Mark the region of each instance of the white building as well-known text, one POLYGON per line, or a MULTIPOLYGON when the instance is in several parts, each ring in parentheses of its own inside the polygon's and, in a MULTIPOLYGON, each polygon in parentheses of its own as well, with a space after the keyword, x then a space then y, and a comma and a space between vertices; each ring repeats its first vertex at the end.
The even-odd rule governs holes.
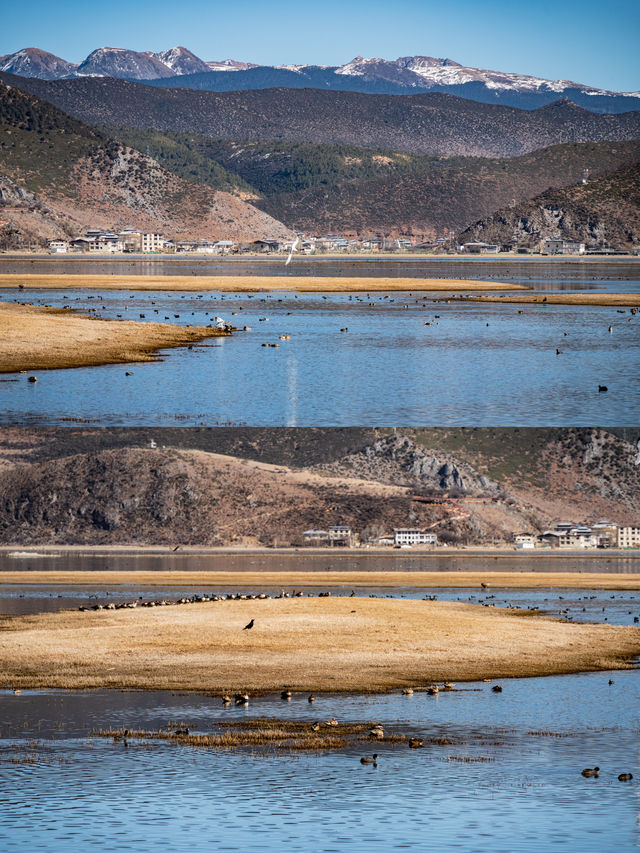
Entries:
POLYGON ((618 528, 618 538, 617 543, 619 548, 625 548, 640 547, 640 526, 625 526, 618 528))
POLYGON ((143 233, 141 236, 141 250, 143 253, 148 252, 156 252, 160 251, 164 248, 165 238, 159 234, 143 233))
POLYGON ((543 252, 547 254, 583 254, 585 251, 585 244, 580 242, 567 240, 560 238, 550 238, 543 241, 543 252))
POLYGON ((51 240, 48 245, 50 253, 53 254, 67 253, 69 246, 66 241, 58 240, 51 240))
POLYGON ((328 528, 329 541, 331 545, 342 545, 347 547, 351 545, 351 527, 344 525, 335 525, 328 528))
POLYGON ((419 529, 413 528, 400 528, 394 530, 394 544, 400 546, 427 545, 437 545, 437 535, 433 533, 428 533, 419 529))
POLYGON ((515 537, 515 546, 517 550, 523 550, 534 549, 536 546, 536 538, 533 534, 527 533, 517 534, 515 537))

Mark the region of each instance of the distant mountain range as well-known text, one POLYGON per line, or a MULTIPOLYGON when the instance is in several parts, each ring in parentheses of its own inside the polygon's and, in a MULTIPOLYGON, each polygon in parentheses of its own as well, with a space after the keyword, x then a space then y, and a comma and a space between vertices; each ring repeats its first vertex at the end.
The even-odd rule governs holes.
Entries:
POLYGON ((464 238, 534 245, 545 236, 566 236, 596 246, 606 243, 628 248, 640 239, 640 197, 637 190, 640 155, 640 111, 611 115, 593 114, 565 100, 530 111, 469 101, 439 92, 402 97, 331 91, 279 89, 220 93, 152 87, 138 82, 95 77, 48 81, 0 73, 0 220, 29 239, 75 233, 84 226, 123 227, 134 223, 145 229, 237 240, 291 235, 289 228, 317 234, 329 232, 363 236, 412 234, 421 239, 470 228, 464 238))
POLYGON ((285 87, 400 95, 427 92, 445 92, 481 102, 498 103, 530 110, 565 96, 589 110, 599 112, 622 112, 640 108, 640 92, 617 93, 568 80, 548 80, 534 76, 481 69, 463 65, 450 59, 425 56, 411 56, 390 60, 358 57, 341 66, 288 65, 264 66, 234 60, 204 61, 184 47, 178 46, 159 53, 110 47, 96 48, 82 63, 72 63, 37 48, 28 48, 0 57, 0 71, 21 76, 50 80, 78 77, 112 77, 147 82, 153 85, 176 88, 189 88, 220 92, 285 87))

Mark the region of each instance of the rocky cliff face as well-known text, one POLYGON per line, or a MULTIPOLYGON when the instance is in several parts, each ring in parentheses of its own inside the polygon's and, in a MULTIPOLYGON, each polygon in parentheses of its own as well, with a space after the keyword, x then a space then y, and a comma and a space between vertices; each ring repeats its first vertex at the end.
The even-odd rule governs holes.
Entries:
POLYGON ((480 494, 498 495, 502 493, 501 487, 495 482, 449 454, 441 453, 436 454, 420 446, 407 436, 401 434, 384 437, 336 462, 318 467, 334 474, 345 474, 354 477, 410 486, 426 491, 459 492, 471 495, 480 494))
POLYGON ((491 216, 480 220, 458 235, 462 243, 476 240, 501 244, 512 243, 536 247, 545 239, 558 238, 581 242, 593 248, 605 245, 627 249, 640 242, 640 161, 625 165, 611 174, 586 183, 548 191, 523 204, 498 211, 491 216))

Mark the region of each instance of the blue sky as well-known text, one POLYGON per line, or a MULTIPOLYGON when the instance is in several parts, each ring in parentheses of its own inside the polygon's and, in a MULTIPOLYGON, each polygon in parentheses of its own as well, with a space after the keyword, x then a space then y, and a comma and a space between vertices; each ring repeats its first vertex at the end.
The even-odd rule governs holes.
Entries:
POLYGON ((256 0, 186 0, 182 3, 165 0, 140 0, 136 3, 119 0, 98 4, 69 0, 63 5, 39 0, 5 4, 0 31, 0 56, 28 46, 40 47, 71 61, 81 61, 91 50, 104 45, 159 51, 180 43, 204 59, 238 58, 263 64, 300 63, 339 65, 358 55, 390 58, 418 54, 445 57, 473 66, 572 80, 612 90, 640 90, 640 5, 637 0, 528 2, 521 3, 502 0, 433 2, 429 0, 331 0, 313 4, 276 0, 261 3, 256 0))

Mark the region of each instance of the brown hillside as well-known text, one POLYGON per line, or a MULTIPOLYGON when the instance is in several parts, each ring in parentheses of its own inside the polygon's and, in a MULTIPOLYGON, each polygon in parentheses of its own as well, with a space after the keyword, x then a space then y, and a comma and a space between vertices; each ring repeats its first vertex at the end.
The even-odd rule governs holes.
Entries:
POLYGON ((640 242, 640 161, 636 160, 607 175, 588 182, 546 192, 526 203, 498 211, 491 216, 480 220, 461 233, 460 241, 480 240, 486 242, 515 243, 535 246, 546 238, 561 238, 583 242, 589 247, 609 246, 626 249, 640 242))
POLYGON ((35 97, 0 84, 0 174, 28 193, 22 198, 0 196, 0 219, 5 220, 5 230, 20 229, 23 237, 35 234, 43 241, 58 231, 77 233, 87 226, 110 228, 135 227, 172 236, 177 233, 212 239, 250 240, 259 237, 286 237, 291 234, 285 226, 240 199, 201 184, 191 183, 165 170, 152 158, 111 140, 35 97))

